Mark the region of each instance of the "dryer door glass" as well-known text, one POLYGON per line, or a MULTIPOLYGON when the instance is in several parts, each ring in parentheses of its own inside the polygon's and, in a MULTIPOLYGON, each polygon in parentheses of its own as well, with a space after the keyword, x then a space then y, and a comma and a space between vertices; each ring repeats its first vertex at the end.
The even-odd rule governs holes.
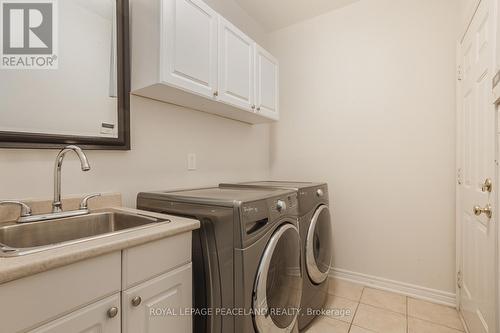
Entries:
POLYGON ((328 277, 332 255, 332 230, 331 219, 328 207, 325 205, 320 205, 312 217, 307 236, 305 254, 307 273, 314 284, 319 284, 325 281, 328 277))
POLYGON ((293 328, 296 322, 297 314, 297 310, 300 306, 302 290, 302 279, 300 265, 300 237, 297 228, 291 224, 283 224, 273 235, 269 241, 262 257, 254 287, 254 296, 253 303, 255 324, 259 332, 290 332, 293 328))

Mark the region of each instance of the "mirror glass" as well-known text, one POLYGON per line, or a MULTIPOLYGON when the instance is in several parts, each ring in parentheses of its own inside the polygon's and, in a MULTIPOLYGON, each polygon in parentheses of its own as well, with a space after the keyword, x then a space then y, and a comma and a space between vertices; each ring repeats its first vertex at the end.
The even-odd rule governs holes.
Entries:
POLYGON ((2 7, 3 18, 9 17, 8 29, 3 24, 3 42, 2 65, 0 72, 0 131, 86 137, 117 138, 119 134, 118 124, 117 49, 117 19, 116 0, 51 0, 42 2, 50 7, 25 7, 34 4, 27 0, 24 7, 2 7))

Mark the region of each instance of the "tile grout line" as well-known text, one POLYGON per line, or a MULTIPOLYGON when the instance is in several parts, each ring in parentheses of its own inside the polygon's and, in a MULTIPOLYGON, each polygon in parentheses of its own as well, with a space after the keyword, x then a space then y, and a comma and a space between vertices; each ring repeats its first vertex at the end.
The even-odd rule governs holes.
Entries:
POLYGON ((352 319, 349 326, 348 333, 351 332, 352 327, 354 322, 354 319, 356 315, 358 310, 361 303, 361 301, 364 291, 366 287, 364 286, 363 286, 361 294, 357 303, 356 308, 353 315, 352 319))
POLYGON ((409 315, 408 302, 408 298, 407 296, 405 297, 406 301, 406 332, 409 333, 409 315))
POLYGON ((460 330, 458 329, 450 326, 438 323, 429 320, 416 317, 412 316, 409 316, 409 318, 415 319, 438 326, 445 328, 446 328, 457 331, 458 332, 464 333, 466 331, 460 330))
POLYGON ((405 313, 400 312, 389 309, 385 307, 380 306, 367 303, 359 302, 361 304, 371 307, 381 310, 382 310, 393 313, 393 314, 404 315, 405 315, 405 313))

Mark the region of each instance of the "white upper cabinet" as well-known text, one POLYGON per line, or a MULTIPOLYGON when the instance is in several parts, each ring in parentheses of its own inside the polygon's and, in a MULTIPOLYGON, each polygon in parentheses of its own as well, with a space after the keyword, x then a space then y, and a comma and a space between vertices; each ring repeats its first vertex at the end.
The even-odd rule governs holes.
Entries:
POLYGON ((218 14, 200 0, 163 0, 162 13, 164 20, 164 30, 161 41, 160 61, 163 81, 211 98, 217 87, 217 28, 218 14))
POLYGON ((255 44, 255 97, 256 111, 264 116, 277 120, 279 119, 279 110, 278 106, 279 102, 278 69, 278 63, 276 59, 259 45, 255 44))
POLYGON ((242 32, 224 18, 220 17, 219 22, 219 91, 218 95, 220 100, 244 109, 251 111, 255 110, 254 99, 254 42, 242 32))
POLYGON ((131 50, 132 90, 133 94, 190 108, 253 124, 271 122, 279 119, 278 102, 278 62, 250 38, 200 0, 134 0, 131 4, 131 50))

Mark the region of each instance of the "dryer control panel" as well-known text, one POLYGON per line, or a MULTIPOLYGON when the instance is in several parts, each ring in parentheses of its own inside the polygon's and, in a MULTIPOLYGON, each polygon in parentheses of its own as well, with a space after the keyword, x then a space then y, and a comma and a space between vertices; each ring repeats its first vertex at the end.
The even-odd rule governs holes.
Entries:
POLYGON ((298 219, 298 204, 297 195, 294 191, 289 194, 248 203, 244 203, 241 207, 241 214, 243 243, 247 245, 256 239, 270 228, 274 226, 276 222, 282 221, 283 218, 289 217, 292 219, 298 219))

